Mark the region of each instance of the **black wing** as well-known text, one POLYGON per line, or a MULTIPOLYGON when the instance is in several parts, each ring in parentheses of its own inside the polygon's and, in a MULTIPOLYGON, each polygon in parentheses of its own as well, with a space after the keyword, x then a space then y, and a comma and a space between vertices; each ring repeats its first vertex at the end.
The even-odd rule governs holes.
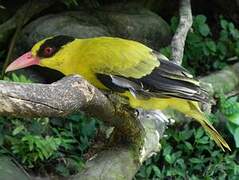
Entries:
POLYGON ((97 78, 107 87, 115 91, 122 92, 129 90, 136 96, 145 97, 145 98, 152 97, 165 97, 163 98, 171 97, 175 97, 192 100, 204 102, 209 102, 208 94, 205 90, 201 88, 198 81, 194 79, 188 71, 182 67, 170 61, 160 59, 160 66, 155 68, 150 74, 143 77, 139 79, 132 78, 128 78, 120 76, 111 75, 97 74, 97 78))

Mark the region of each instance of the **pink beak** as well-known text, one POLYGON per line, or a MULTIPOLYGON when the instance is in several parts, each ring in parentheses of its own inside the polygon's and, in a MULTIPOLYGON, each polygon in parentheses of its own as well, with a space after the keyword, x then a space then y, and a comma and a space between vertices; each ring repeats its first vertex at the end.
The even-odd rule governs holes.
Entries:
POLYGON ((39 58, 35 56, 33 56, 31 52, 28 52, 24 54, 11 63, 6 69, 5 72, 13 71, 19 69, 27 67, 33 65, 38 65, 40 62, 40 58, 39 58))

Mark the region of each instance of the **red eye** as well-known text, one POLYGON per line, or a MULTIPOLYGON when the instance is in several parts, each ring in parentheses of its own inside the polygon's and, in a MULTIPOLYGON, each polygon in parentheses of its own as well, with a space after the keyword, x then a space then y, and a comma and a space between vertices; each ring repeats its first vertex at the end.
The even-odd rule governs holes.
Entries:
POLYGON ((54 50, 54 49, 50 47, 46 47, 44 50, 44 55, 45 57, 49 57, 53 54, 54 50))

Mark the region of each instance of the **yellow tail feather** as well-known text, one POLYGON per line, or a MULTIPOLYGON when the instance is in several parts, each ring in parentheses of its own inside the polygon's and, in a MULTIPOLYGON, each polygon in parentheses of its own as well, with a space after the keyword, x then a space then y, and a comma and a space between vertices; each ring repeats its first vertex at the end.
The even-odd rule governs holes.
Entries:
POLYGON ((198 106, 198 103, 192 102, 188 102, 195 108, 191 108, 191 111, 186 114, 192 117, 201 124, 204 129, 213 139, 218 146, 224 151, 225 151, 225 148, 231 151, 230 147, 224 139, 218 132, 210 123, 198 106))
POLYGON ((200 111, 199 103, 195 101, 191 101, 183 99, 175 98, 158 98, 142 99, 138 99, 131 95, 131 93, 127 92, 122 95, 129 97, 130 105, 134 108, 154 109, 158 109, 162 110, 168 108, 174 109, 179 111, 190 117, 194 118, 196 121, 200 123, 205 130, 209 135, 222 150, 225 151, 225 149, 231 150, 228 144, 218 132, 210 123, 201 110, 200 111))
POLYGON ((203 121, 197 119, 203 127, 207 133, 211 136, 217 145, 224 151, 226 150, 223 148, 226 148, 231 151, 230 147, 229 146, 225 140, 223 138, 217 131, 214 127, 205 120, 201 120, 203 121))

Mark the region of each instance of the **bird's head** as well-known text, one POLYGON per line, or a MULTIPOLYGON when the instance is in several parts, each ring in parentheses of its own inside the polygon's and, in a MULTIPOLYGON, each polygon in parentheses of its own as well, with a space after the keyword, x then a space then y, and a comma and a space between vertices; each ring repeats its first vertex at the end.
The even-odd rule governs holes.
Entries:
POLYGON ((64 61, 60 60, 60 59, 64 58, 65 55, 62 50, 66 45, 74 40, 74 38, 69 36, 68 36, 58 35, 60 36, 56 36, 44 39, 38 42, 34 45, 30 51, 24 54, 11 63, 6 69, 5 72, 7 72, 27 67, 34 65, 39 65, 45 67, 58 70, 57 69, 62 65, 60 64, 64 61))

